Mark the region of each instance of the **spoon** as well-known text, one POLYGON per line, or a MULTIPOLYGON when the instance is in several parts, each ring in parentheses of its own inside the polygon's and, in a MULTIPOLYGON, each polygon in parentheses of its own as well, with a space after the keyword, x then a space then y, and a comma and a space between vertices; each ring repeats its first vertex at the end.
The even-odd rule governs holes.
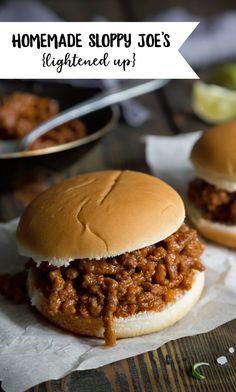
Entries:
POLYGON ((115 90, 112 89, 98 94, 86 101, 69 108, 50 119, 42 123, 21 139, 5 140, 0 141, 0 153, 8 153, 17 152, 23 150, 27 150, 36 139, 58 126, 70 121, 101 109, 111 105, 117 103, 139 96, 160 88, 167 84, 168 80, 161 80, 155 79, 133 86, 116 88, 115 90))

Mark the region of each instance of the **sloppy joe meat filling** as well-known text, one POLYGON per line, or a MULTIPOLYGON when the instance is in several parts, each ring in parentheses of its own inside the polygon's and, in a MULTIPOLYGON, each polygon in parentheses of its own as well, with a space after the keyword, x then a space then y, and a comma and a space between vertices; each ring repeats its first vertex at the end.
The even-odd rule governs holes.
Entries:
MULTIPOLYGON (((15 92, 5 97, 0 103, 0 139, 21 139, 38 125, 59 113, 59 102, 54 99, 46 97, 41 97, 33 94, 22 92, 15 92)), ((53 146, 73 141, 87 136, 88 132, 86 125, 81 119, 76 119, 57 127, 34 141, 30 148, 34 150, 53 146)))
POLYGON ((201 209, 204 217, 209 220, 229 224, 236 224, 236 192, 228 192, 224 190, 219 189, 203 180, 196 178, 189 184, 188 193, 188 197, 190 201, 194 203, 197 207, 201 209))
POLYGON ((37 274, 37 285, 44 293, 47 299, 48 310, 52 316, 60 312, 82 316, 86 318, 90 317, 95 318, 102 317, 104 326, 104 336, 107 345, 114 345, 116 340, 115 333, 115 317, 126 317, 144 311, 159 311, 175 299, 177 294, 192 288, 194 270, 202 271, 204 268, 199 258, 203 251, 203 244, 198 240, 196 231, 183 224, 178 231, 159 243, 131 252, 127 252, 119 256, 98 260, 80 259, 70 262, 69 266, 58 268, 44 262, 38 267, 32 262, 32 266, 37 274))

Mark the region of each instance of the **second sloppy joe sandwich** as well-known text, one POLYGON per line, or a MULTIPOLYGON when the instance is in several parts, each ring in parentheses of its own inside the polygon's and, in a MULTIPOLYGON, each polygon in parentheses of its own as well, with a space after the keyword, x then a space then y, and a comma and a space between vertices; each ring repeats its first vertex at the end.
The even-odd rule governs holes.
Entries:
POLYGON ((195 167, 196 177, 189 185, 188 192, 188 215, 194 224, 205 237, 218 243, 234 248, 236 248, 236 121, 232 121, 212 128, 203 134, 193 147, 191 154, 191 159, 195 167))
POLYGON ((201 294, 204 283, 204 268, 200 260, 203 248, 197 237, 196 231, 184 224, 185 213, 182 199, 170 186, 158 179, 142 173, 129 171, 105 171, 85 174, 65 181, 42 193, 28 207, 21 218, 17 232, 18 247, 21 254, 32 258, 28 274, 28 292, 32 303, 41 313, 58 326, 78 334, 99 337, 104 337, 107 345, 114 345, 117 338, 132 337, 157 331, 171 325, 181 318, 195 305, 201 294))

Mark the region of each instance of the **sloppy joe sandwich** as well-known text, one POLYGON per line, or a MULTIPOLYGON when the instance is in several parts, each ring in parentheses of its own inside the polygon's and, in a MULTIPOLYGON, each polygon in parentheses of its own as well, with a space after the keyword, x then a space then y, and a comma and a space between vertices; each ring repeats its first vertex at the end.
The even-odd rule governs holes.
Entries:
POLYGON ((187 208, 189 217, 197 228, 206 238, 229 247, 236 248, 236 121, 231 121, 212 128, 203 134, 193 147, 191 154, 191 159, 195 168, 196 174, 196 178, 189 184, 188 191, 188 198, 189 202, 187 208))
POLYGON ((193 307, 200 297, 204 283, 204 268, 199 259, 203 251, 203 246, 197 237, 196 231, 184 224, 185 212, 182 200, 175 190, 161 180, 143 173, 128 171, 105 171, 85 174, 65 181, 40 194, 26 209, 19 223, 17 231, 17 240, 20 253, 31 258, 27 285, 31 302, 41 313, 58 326, 77 334, 105 338, 106 345, 114 345, 117 338, 132 337, 157 331, 171 325, 181 318, 193 307))

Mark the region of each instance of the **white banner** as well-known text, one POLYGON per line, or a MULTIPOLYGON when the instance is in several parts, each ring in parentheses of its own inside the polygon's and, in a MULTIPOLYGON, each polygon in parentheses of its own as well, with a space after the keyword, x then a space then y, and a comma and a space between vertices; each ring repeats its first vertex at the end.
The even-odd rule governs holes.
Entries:
POLYGON ((30 79, 40 78, 47 79, 133 79, 197 79, 198 77, 180 53, 179 49, 198 24, 198 22, 10 22, 0 23, 0 48, 1 52, 0 71, 0 79, 19 79, 23 78, 30 79))

